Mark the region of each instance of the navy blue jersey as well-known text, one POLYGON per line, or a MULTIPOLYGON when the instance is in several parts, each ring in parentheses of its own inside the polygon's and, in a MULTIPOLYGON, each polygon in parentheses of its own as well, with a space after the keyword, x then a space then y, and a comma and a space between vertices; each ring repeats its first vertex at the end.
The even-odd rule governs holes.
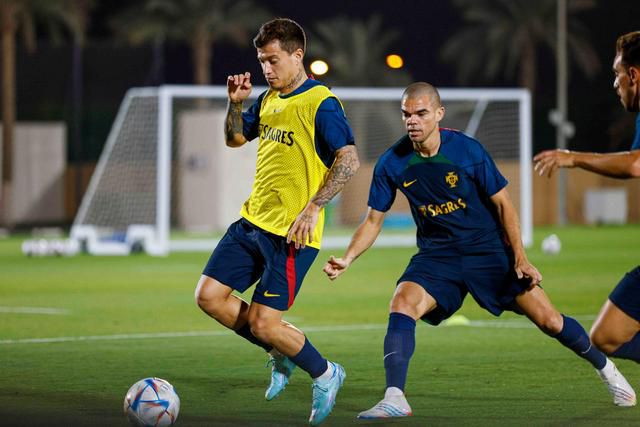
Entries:
MULTIPOLYGON (((330 97, 322 102, 316 114, 315 125, 316 132, 315 141, 316 152, 327 168, 331 167, 335 158, 335 151, 347 145, 354 145, 354 137, 342 106, 336 98, 330 97)), ((250 141, 259 135, 259 114, 262 101, 266 92, 265 90, 243 115, 243 135, 250 141)), ((312 79, 307 79, 299 88, 288 94, 279 96, 283 98, 294 96, 322 83, 312 79)))
POLYGON ((640 113, 638 113, 636 120, 636 124, 635 135, 634 139, 632 143, 631 150, 640 150, 640 113))
POLYGON ((390 209, 395 199, 396 190, 400 190, 409 201, 413 218, 417 226, 417 243, 419 248, 433 250, 453 249, 460 253, 505 250, 501 226, 494 206, 489 198, 507 185, 507 180, 501 175, 492 159, 478 141, 458 131, 441 129, 441 145, 437 156, 426 158, 414 151, 412 143, 408 136, 404 136, 382 155, 376 165, 371 185, 368 204, 373 209, 384 212, 390 209))

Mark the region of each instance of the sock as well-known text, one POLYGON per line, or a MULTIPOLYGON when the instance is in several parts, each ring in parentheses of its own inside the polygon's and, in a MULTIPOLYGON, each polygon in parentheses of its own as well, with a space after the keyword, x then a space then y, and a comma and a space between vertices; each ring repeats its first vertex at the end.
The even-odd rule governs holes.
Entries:
POLYGON ((623 344, 616 350, 610 355, 618 358, 629 359, 640 363, 640 333, 638 333, 629 341, 623 344))
POLYGON ((316 379, 324 381, 327 381, 332 378, 333 375, 335 370, 333 364, 331 363, 327 363, 327 368, 325 372, 319 376, 314 379, 316 379))
POLYGON ((410 317, 400 313, 395 312, 389 314, 389 319, 387 333, 384 340, 384 364, 386 375, 386 387, 396 387, 403 392, 406 381, 409 362, 415 349, 415 333, 416 321, 410 317))
POLYGON ((244 338, 250 342, 262 348, 267 352, 271 351, 273 347, 269 344, 265 343, 261 341, 252 334, 250 328, 248 321, 243 326, 236 330, 234 332, 238 335, 244 338))
POLYGON ((574 319, 568 316, 562 315, 563 319, 563 328, 561 332, 553 337, 566 347, 574 351, 577 355, 590 362, 596 370, 604 368, 607 359, 605 355, 593 346, 584 328, 574 319))
POLYGON ((323 358, 306 337, 305 338, 305 342, 299 353, 289 359, 309 374, 314 379, 322 375, 328 368, 327 360, 323 358))

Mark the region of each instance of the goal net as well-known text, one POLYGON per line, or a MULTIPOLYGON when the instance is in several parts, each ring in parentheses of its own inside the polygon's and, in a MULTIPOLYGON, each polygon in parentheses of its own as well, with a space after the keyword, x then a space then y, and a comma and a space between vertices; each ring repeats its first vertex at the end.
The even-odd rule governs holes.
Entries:
MULTIPOLYGON (((164 255, 171 251, 211 251, 227 226, 238 218, 240 207, 250 193, 254 173, 257 148, 255 141, 237 149, 227 148, 224 142, 224 122, 227 106, 226 87, 164 86, 157 88, 135 88, 127 91, 72 227, 71 236, 92 254, 125 254, 140 250, 156 255, 164 255)), ((478 139, 490 153, 509 182, 509 191, 520 215, 524 244, 532 243, 531 103, 529 93, 522 89, 445 89, 439 91, 447 112, 441 126, 462 130, 478 139)), ((326 209, 326 227, 323 247, 347 246, 352 231, 365 215, 372 170, 378 156, 405 133, 399 107, 403 88, 334 88, 333 92, 341 99, 354 133, 362 168, 326 209)), ((384 230, 376 244, 392 246, 415 246, 415 231, 407 201, 400 194, 387 216, 384 230)), ((253 98, 244 103, 246 109, 266 87, 254 87, 253 98)))

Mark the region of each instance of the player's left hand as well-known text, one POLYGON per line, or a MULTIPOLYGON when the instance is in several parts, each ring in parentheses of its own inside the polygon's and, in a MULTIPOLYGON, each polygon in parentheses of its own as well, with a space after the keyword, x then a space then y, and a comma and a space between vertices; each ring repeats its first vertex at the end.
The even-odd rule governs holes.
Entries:
POLYGON ((305 208, 298 216, 289 230, 287 237, 287 243, 291 243, 293 241, 296 249, 303 248, 313 240, 314 234, 313 234, 317 223, 319 214, 321 207, 310 201, 305 208))
POLYGON ((531 278, 531 285, 538 285, 542 280, 542 276, 535 266, 534 266, 527 260, 523 260, 521 261, 516 261, 515 267, 515 271, 517 275, 518 279, 527 278, 531 278))
POLYGON ((541 176, 546 175, 550 178, 556 169, 566 167, 574 167, 574 155, 569 150, 559 149, 554 150, 549 150, 543 151, 534 156, 534 170, 541 176))

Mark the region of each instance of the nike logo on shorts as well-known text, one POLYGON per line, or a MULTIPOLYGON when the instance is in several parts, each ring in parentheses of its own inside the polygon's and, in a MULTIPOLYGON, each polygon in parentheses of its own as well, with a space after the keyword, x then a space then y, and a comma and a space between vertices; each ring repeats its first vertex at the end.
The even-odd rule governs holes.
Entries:
POLYGON ((418 179, 414 179, 414 180, 409 182, 405 181, 403 183, 403 187, 406 188, 410 186, 416 182, 417 180, 418 179))
POLYGON ((265 291, 263 295, 266 297, 278 297, 281 295, 279 294, 273 294, 268 292, 270 291, 265 291))

